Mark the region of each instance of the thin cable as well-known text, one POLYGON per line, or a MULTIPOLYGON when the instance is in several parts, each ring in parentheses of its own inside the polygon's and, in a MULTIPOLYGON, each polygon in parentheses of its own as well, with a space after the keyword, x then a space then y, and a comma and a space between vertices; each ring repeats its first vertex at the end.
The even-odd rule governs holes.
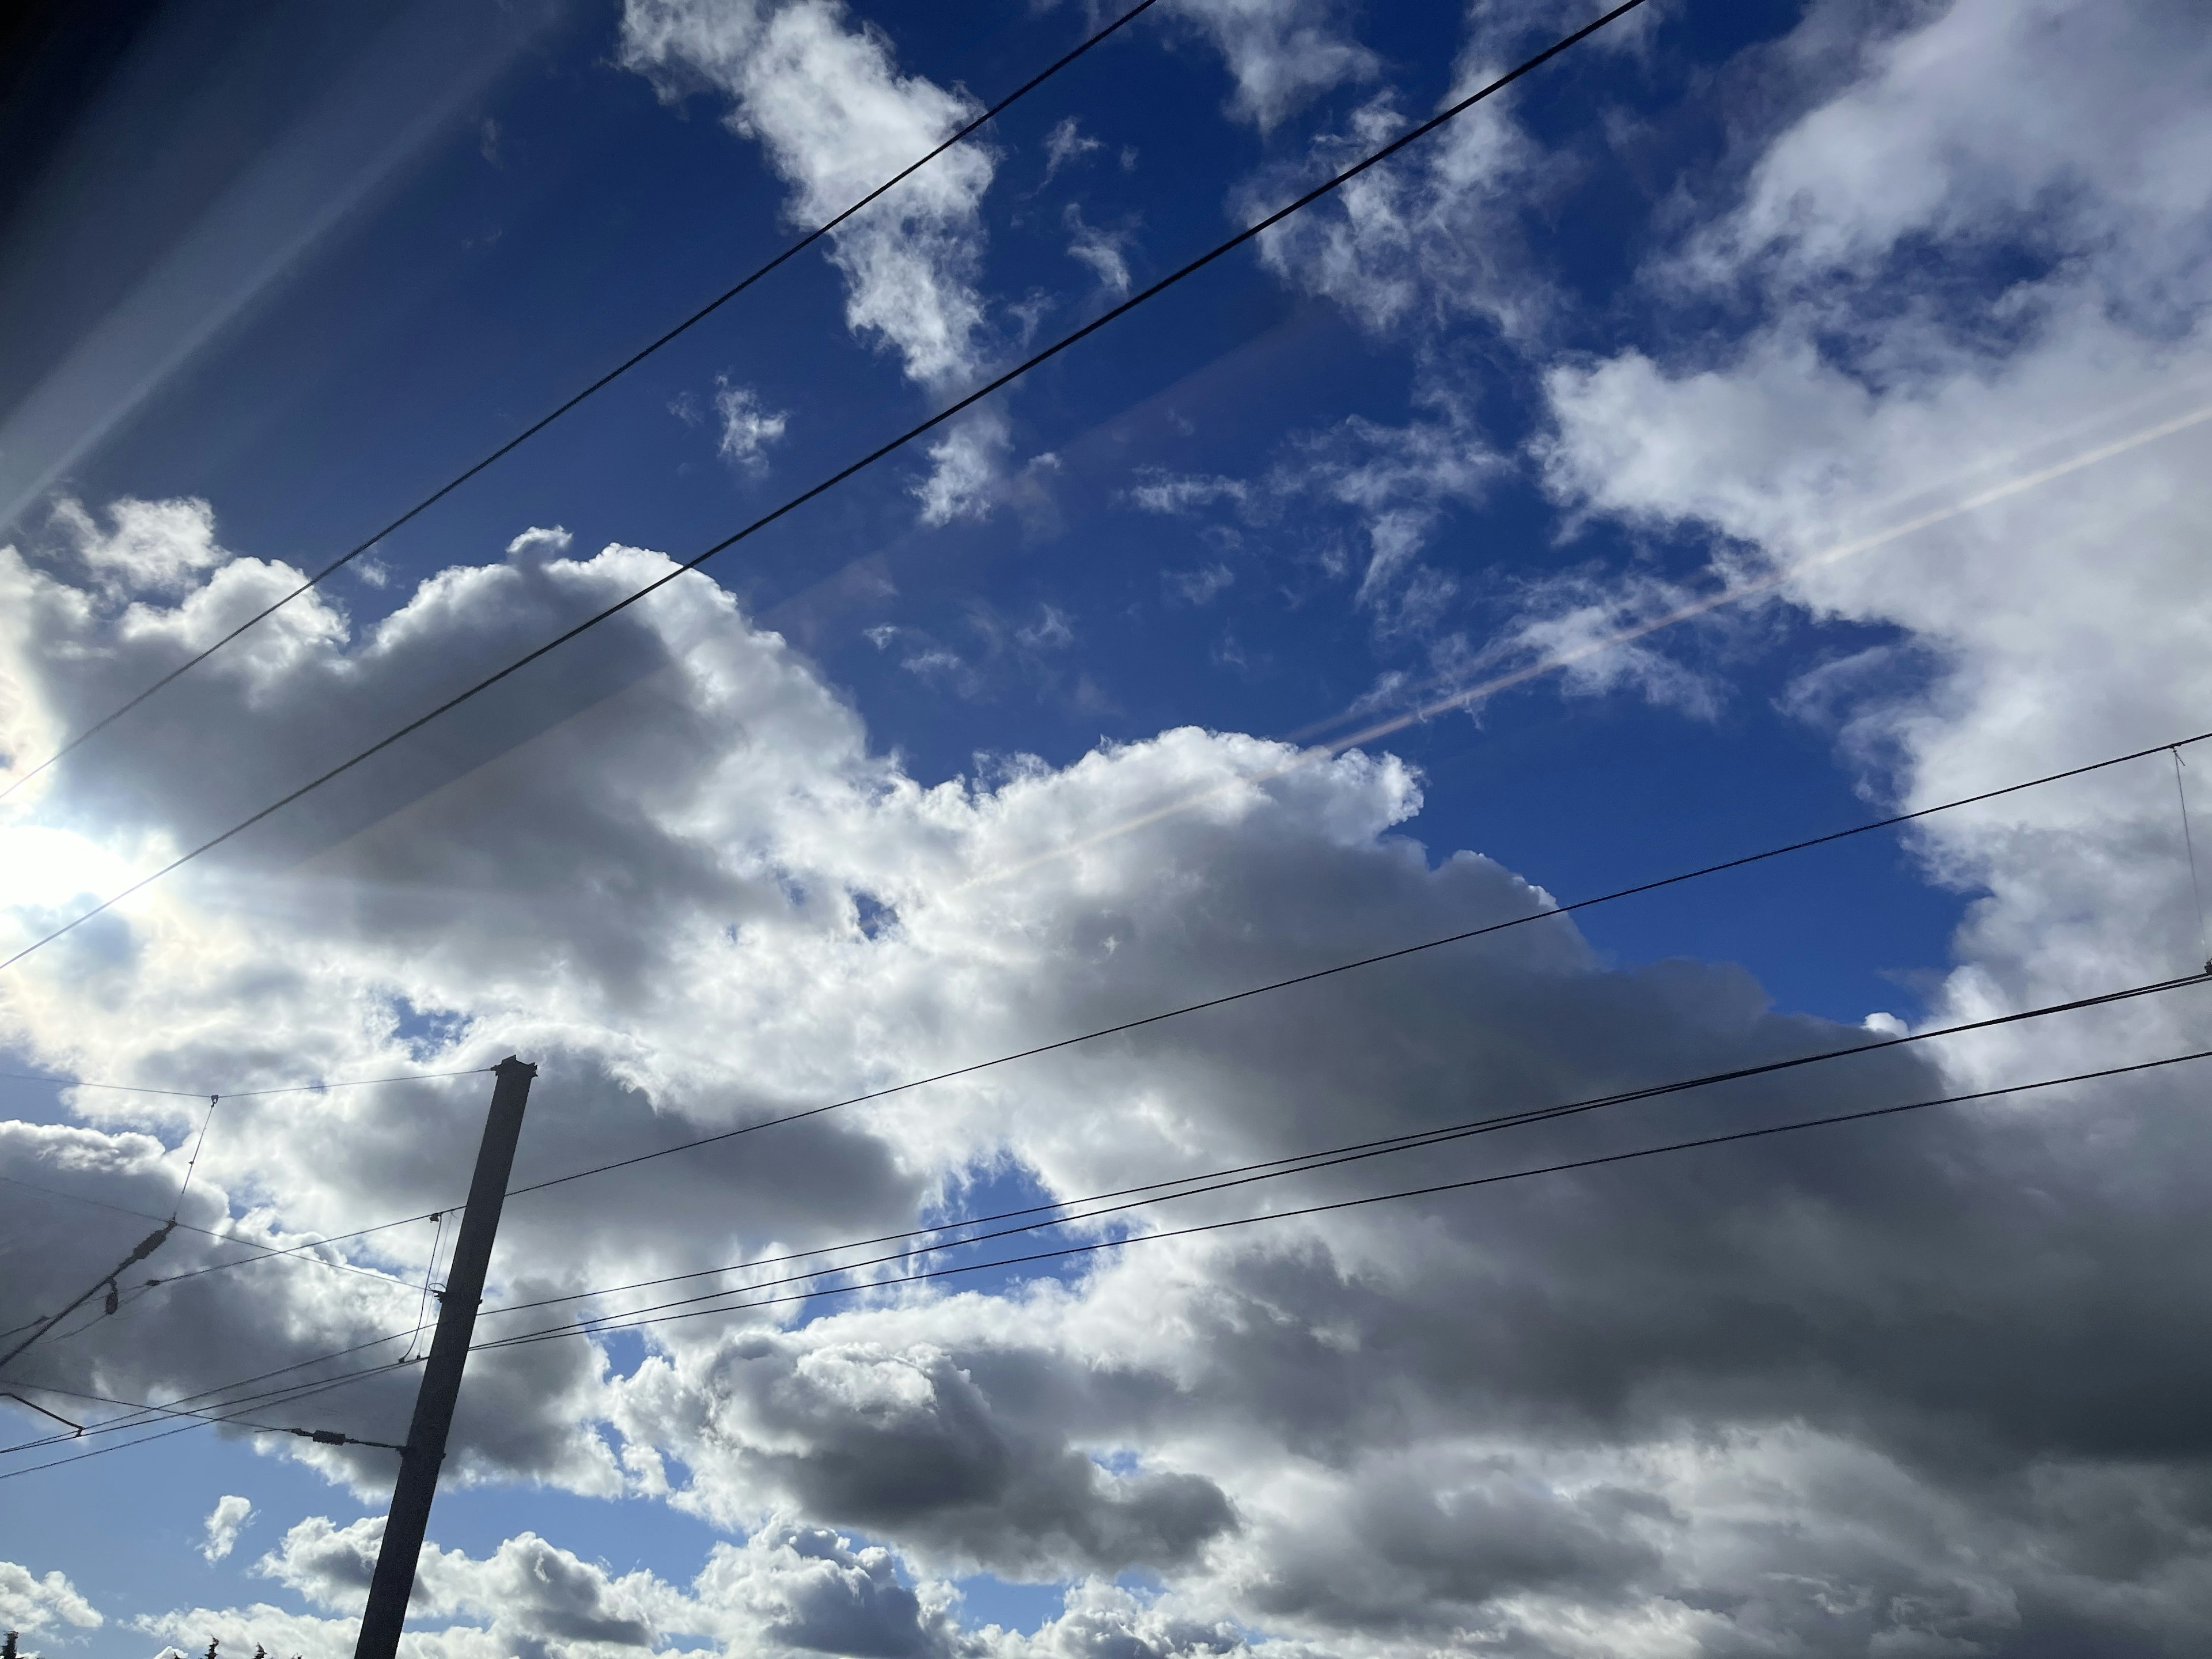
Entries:
MULTIPOLYGON (((1133 1208, 1443 1143, 1831 1061, 2193 986, 2212 985, 2212 975, 2200 975, 1917 1032, 1551 1105, 1511 1112, 1260 1164, 1185 1177, 1185 1182, 1213 1182, 1163 1197, 1139 1198, 1080 1215, 1032 1223, 927 1249, 952 1249, 997 1237, 1092 1219, 1133 1208)), ((728 1291, 719 1291, 603 1317, 617 1319, 857 1269, 903 1259, 909 1253, 902 1251, 728 1291)), ((559 1328, 599 1328, 605 1319, 586 1317, 559 1328)), ((601 1295, 645 1286, 613 1286, 601 1295)), ((1095 1201, 1073 1199, 1071 1206, 1095 1201)), ((826 1246, 828 1251, 854 1247, 826 1246)), ((494 1309, 484 1316, 509 1310, 494 1309)))
POLYGON ((2183 758, 2179 746, 2171 749, 2178 803, 2198 926, 2200 953, 2207 974, 2212 974, 2212 943, 2208 943, 2205 906, 2194 854, 2189 813, 2183 781, 2183 758))
MULTIPOLYGON (((410 1074, 385 1078, 325 1081, 252 1090, 222 1091, 232 1099, 258 1097, 290 1093, 311 1092, 489 1074, 492 1067, 477 1067, 445 1073, 410 1074)), ((209 1099, 209 1091, 170 1089, 64 1078, 53 1075, 0 1073, 0 1079, 50 1084, 68 1088, 82 1088, 196 1099, 209 1099)))
POLYGON ((1214 262, 1516 82, 1646 2, 1626 0, 1622 3, 1263 218, 1021 362, 662 575, 514 659, 319 775, 125 888, 0 962, 3 970, 340 776, 571 641, 617 615, 904 447, 1214 262))
MULTIPOLYGON (((277 1257, 292 1257, 327 1268, 369 1277, 386 1285, 400 1284, 388 1275, 348 1262, 300 1254, 324 1244, 406 1224, 391 1223, 289 1247, 265 1247, 240 1237, 179 1221, 173 1223, 178 1229, 258 1253, 234 1261, 217 1263, 146 1282, 164 1285, 210 1273, 277 1257)), ((0 1176, 0 1182, 70 1202, 158 1222, 164 1220, 157 1214, 6 1176, 0 1176)))
POLYGON ((0 801, 219 650, 312 589, 665 346, 1006 111, 1010 106, 1147 10, 1157 0, 1142 0, 951 135, 939 144, 821 225, 799 238, 756 270, 591 383, 279 599, 231 629, 62 745, 53 754, 0 790, 0 801))
MULTIPOLYGON (((2212 975, 2186 977, 2155 982, 2005 1015, 1990 1017, 1982 1020, 1858 1044, 1783 1061, 1765 1062, 1759 1066, 1657 1085, 1619 1097, 1602 1097, 1593 1102, 1568 1103, 1563 1106, 1533 1109, 1528 1114, 1514 1115, 1516 1120, 1534 1121, 1633 1097, 1638 1098, 1790 1068, 1931 1038, 2044 1018, 2051 1015, 2160 994, 2186 986, 2212 984, 2212 975)), ((274 1376, 340 1358, 386 1341, 397 1340, 410 1334, 403 1329, 355 1345, 349 1348, 303 1360, 270 1372, 203 1391, 201 1395, 184 1396, 185 1401, 245 1387, 274 1376)), ((420 1364, 419 1360, 388 1363, 374 1369, 380 1371, 404 1364, 420 1364)), ((1358 1152, 1364 1146, 1382 1143, 1362 1143, 1332 1152, 1358 1152)), ((824 1247, 825 1251, 854 1247, 848 1245, 824 1247)), ((485 1310, 484 1317, 503 1310, 493 1309, 485 1310)), ((1454 1125, 1433 1133, 1449 1133, 1454 1125)), ((818 1252, 801 1252, 791 1259, 818 1252)), ((867 1240, 860 1242, 861 1245, 883 1241, 867 1240)), ((1243 1174, 1243 1170, 1231 1170, 1228 1174, 1243 1174)), ((1205 1176, 1192 1176, 1188 1180, 1201 1180, 1205 1176)), ((1308 1158, 1327 1154, 1308 1154, 1308 1158)))
MULTIPOLYGON (((2212 1057, 2212 1049, 1996 1088, 1703 1137, 1521 1170, 1208 1223, 925 1271, 860 1285, 823 1287, 742 1304, 702 1310, 623 1324, 571 1326, 475 1343, 473 1352, 660 1324, 884 1288, 1110 1250, 1144 1242, 1189 1236, 1457 1191, 1826 1127, 1899 1115, 1907 1113, 2148 1071, 2212 1057)), ((403 1366, 390 1364, 311 1386, 317 1393, 403 1366)), ((71 1457, 0 1475, 1 1480, 79 1460, 71 1457)), ((119 1450, 167 1437, 164 1433, 100 1450, 119 1450)))
MULTIPOLYGON (((292 1434, 298 1431, 287 1425, 258 1425, 231 1418, 210 1418, 193 1421, 142 1437, 17 1469, 0 1472, 2 1481, 120 1451, 131 1449, 201 1428, 233 1423, 257 1432, 292 1434)), ((345 1385, 373 1373, 362 1373, 320 1386, 315 1392, 319 1393, 345 1385)))
POLYGON ((0 1073, 0 1079, 51 1084, 70 1088, 84 1088, 194 1099, 206 1099, 205 1091, 178 1090, 81 1080, 42 1074, 0 1073))
MULTIPOLYGON (((724 1141, 763 1129, 866 1103, 1256 996, 1629 898, 2088 775, 2212 739, 2212 732, 2205 732, 1887 817, 1586 897, 1559 906, 1245 989, 865 1093, 626 1158, 586 1168, 507 1190, 511 1198, 724 1141)), ((413 1224, 442 1212, 434 1210, 265 1252, 269 1255, 294 1254, 413 1224)), ((260 1256, 202 1267, 163 1279, 164 1285, 251 1263, 260 1256)), ((442 1214, 459 1213, 465 1203, 444 1206, 442 1214)))
POLYGON ((195 1141, 179 1189, 177 1202, 169 1218, 173 1224, 177 1220, 190 1186, 214 1115, 222 1097, 219 1093, 209 1096, 209 1106, 198 1134, 195 1141))
POLYGON ((161 1248, 179 1224, 172 1220, 165 1223, 137 1243, 115 1267, 94 1280, 89 1287, 55 1312, 35 1322, 35 1328, 0 1356, 0 1371, 48 1334, 71 1312, 105 1290, 112 1291, 118 1276, 161 1248))
MULTIPOLYGON (((192 1418, 212 1421, 234 1421, 211 1411, 179 1409, 173 1407, 137 1401, 47 1384, 30 1384, 33 1390, 71 1399, 125 1407, 125 1414, 100 1424, 85 1425, 75 1434, 0 1449, 0 1454, 12 1453, 79 1438, 91 1434, 141 1425, 152 1418, 192 1418)), ((398 1451, 404 1449, 386 1442, 369 1440, 331 1431, 260 1425, 245 1425, 264 1432, 289 1433, 329 1444, 365 1444, 398 1451)))
POLYGON ((473 1067, 441 1073, 407 1074, 380 1078, 308 1083, 228 1092, 226 1097, 235 1099, 260 1097, 294 1093, 318 1093, 339 1089, 393 1085, 432 1080, 440 1080, 490 1074, 495 1067, 473 1067))
POLYGON ((416 1342, 419 1340, 426 1318, 430 1282, 434 1273, 444 1229, 444 1213, 441 1211, 431 1217, 436 1225, 432 1248, 426 1260, 421 1293, 418 1297, 418 1313, 415 1328, 409 1339, 408 1347, 403 1355, 403 1359, 412 1358, 416 1342))
POLYGON ((858 1285, 819 1288, 732 1306, 700 1310, 586 1329, 566 1327, 476 1344, 477 1349, 523 1346, 572 1336, 631 1329, 872 1290, 1121 1249, 1127 1246, 1455 1192, 1820 1127, 1887 1117, 2038 1090, 2139 1073, 2212 1057, 2212 1049, 2021 1084, 1672 1142, 1621 1152, 1587 1157, 1530 1168, 1099 1241, 981 1262, 927 1270, 858 1285))
POLYGON ((510 1189, 507 1196, 513 1197, 727 1140, 769 1127, 796 1121, 1279 991, 1657 890, 2097 771, 2212 738, 2207 732, 1948 801, 1872 821, 1466 930, 1224 994, 779 1116, 510 1189))
MULTIPOLYGON (((235 1383, 156 1404, 116 1401, 111 1403, 131 1406, 133 1410, 83 1431, 87 1436, 117 1432, 147 1425, 149 1414, 201 1417, 211 1421, 229 1421, 243 1410, 274 1408, 395 1370, 411 1369, 423 1362, 418 1360, 382 1363, 331 1377, 289 1383, 226 1400, 206 1400, 211 1395, 228 1392, 244 1385, 235 1383), (192 1407, 194 1401, 207 1401, 203 1406, 192 1407)), ((23 1383, 33 1389, 70 1395, 72 1391, 50 1383, 23 1383)), ((33 1442, 6 1449, 9 1452, 37 1449, 39 1443, 33 1442)), ((295 1370, 320 1361, 313 1359, 283 1369, 295 1370)), ((76 1395, 82 1398, 107 1398, 104 1396, 76 1395)), ((272 1370, 263 1376, 282 1374, 272 1370)))

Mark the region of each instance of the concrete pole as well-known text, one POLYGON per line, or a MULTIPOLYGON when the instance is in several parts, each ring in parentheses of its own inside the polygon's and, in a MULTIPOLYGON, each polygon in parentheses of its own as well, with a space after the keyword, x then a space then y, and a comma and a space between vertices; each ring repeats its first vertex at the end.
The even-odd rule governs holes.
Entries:
POLYGON ((430 1352, 423 1374, 356 1650, 356 1659, 395 1659, 441 1468, 535 1066, 511 1056, 495 1067, 497 1080, 430 1352))

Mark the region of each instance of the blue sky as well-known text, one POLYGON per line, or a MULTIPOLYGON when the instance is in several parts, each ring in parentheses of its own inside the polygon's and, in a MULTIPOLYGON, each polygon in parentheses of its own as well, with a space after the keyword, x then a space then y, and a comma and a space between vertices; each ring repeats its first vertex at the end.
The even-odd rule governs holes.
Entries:
MULTIPOLYGON (((1243 249, 307 807, 8 973, 0 1010, 9 1070, 239 1090, 540 1056, 538 1174, 2184 735, 2210 724, 2191 517, 2202 486, 2207 135, 2186 8, 1654 3, 1257 248, 1243 249), (1639 638, 1640 624, 1739 584, 1754 594, 1639 638)), ((2034 1400, 1938 1357, 1994 1307, 2045 1312, 2006 1326, 2014 1378, 2094 1349, 2100 1309, 2196 1294, 2154 1284, 2154 1263, 2195 1249, 2180 1194, 2203 1153, 2156 1113, 2086 1149, 2062 1113, 805 1310, 510 1364, 459 1452, 421 1654, 2187 1650, 2212 1605, 2176 1564, 2188 1554, 2179 1498, 2136 1567, 2095 1566, 2100 1482, 2193 1492, 2203 1448, 2183 1429, 2135 1449, 2129 1474, 2081 1425, 2146 1404, 2155 1365, 2124 1341, 2034 1400)), ((0 750, 18 773, 178 659, 216 613, 313 571, 781 247, 890 154, 1006 90, 1109 15, 1030 0, 955 8, 823 0, 404 7, 379 15, 147 7, 78 96, 0 234, 0 750)), ((683 561, 1492 76, 1585 16, 1522 1, 1170 0, 1034 93, 831 248, 809 250, 3 807, 16 945, 662 568, 683 561)), ((713 1154, 510 1225, 498 1294, 580 1288, 1699 1070, 1846 1036, 1869 1018, 1941 1024, 2191 969, 2191 906, 2170 772, 2136 768, 1871 836, 1316 989, 797 1137, 756 1164, 713 1154)), ((383 1453, 357 1459, 197 1432, 0 1487, 0 1613, 73 1654, 343 1644, 383 1453), (235 1543, 209 1559, 218 1498, 250 1502, 235 1543)), ((270 1243, 366 1224, 457 1197, 475 1083, 273 1104, 218 1116, 204 1224, 270 1243)), ((366 1333, 391 1310, 309 1269, 145 1301, 46 1363, 90 1392, 162 1399, 366 1333)), ((154 1099, 0 1082, 0 1163, 20 1178, 143 1209, 180 1173, 185 1119, 154 1099)), ((2202 1010, 1903 1057, 1833 1090, 1938 1092, 2076 1069, 2192 1039, 2202 1010)), ((116 1252, 88 1217, 27 1194, 6 1243, 25 1317, 116 1252)), ((356 1249, 397 1307, 428 1238, 356 1249)), ((395 1432, 405 1396, 330 1395, 356 1433, 395 1432)), ((1715 1103, 1712 1117, 1825 1103, 1826 1083, 1715 1103)), ((1525 1156, 1620 1145, 1633 1127, 1531 1137, 1525 1156)))
MULTIPOLYGON (((1287 736, 1337 714, 1392 671, 1422 672, 1424 634, 1494 624, 1518 579, 1630 555, 1611 526, 1570 532, 1521 465, 1441 505, 1432 556, 1464 592, 1436 623, 1390 638, 1318 562, 1358 538, 1357 514, 1322 510, 1304 524, 1162 523, 1129 501, 1150 474, 1261 477, 1352 417, 1395 428, 1417 416, 1424 352, 1445 349, 1485 444, 1509 453, 1540 420, 1529 373, 1476 325, 1434 345, 1409 326, 1378 334, 1241 256, 1124 321, 1009 394, 1018 460, 1058 459, 1036 506, 931 530, 914 523, 915 462, 900 458, 715 562, 715 576, 815 657, 922 777, 962 775, 979 753, 1031 752, 1054 763, 1183 723, 1287 736), (933 674, 903 664, 957 656, 933 674)), ((619 18, 581 8, 556 15, 337 228, 72 477, 82 496, 198 495, 218 505, 226 546, 314 568, 787 242, 781 190, 704 93, 672 107, 612 64, 619 18)), ((769 279, 376 550, 381 589, 342 575, 335 591, 363 625, 450 561, 489 556, 528 524, 559 524, 586 547, 613 539, 689 556, 929 411, 933 399, 844 326, 836 274, 811 254, 769 279), (715 455, 717 382, 743 386, 790 421, 757 477, 715 455)), ((1542 685, 1400 740, 1430 781, 1424 839, 1492 852, 1565 896, 1847 822, 1863 812, 1822 742, 1771 708, 1792 667, 1860 647, 1860 630, 1778 623, 1735 646, 1712 718, 1590 704, 1542 685)), ((994 127, 1001 173, 986 203, 986 283, 1007 347, 1022 325, 1002 311, 1041 295, 1041 340, 1098 310, 1099 286, 1068 253, 1067 210, 1128 234, 1132 277, 1141 284, 1220 239, 1265 167, 1296 167, 1309 142, 1389 88, 1409 110, 1442 95, 1462 33, 1450 9, 1407 8, 1362 21, 1373 74, 1323 94, 1268 135, 1223 118, 1232 80, 1176 20, 1146 18, 994 127), (1071 118, 1084 144, 1052 179, 1048 133, 1071 118)), ((1501 225, 1560 297, 1559 349, 1656 345, 1684 324, 1617 297, 1680 178, 1721 170, 1723 128, 1701 90, 1707 74, 1791 25, 1794 7, 1662 20, 1636 60, 1591 53, 1517 96, 1516 114, 1577 170, 1534 223, 1501 225), (1616 149, 1589 118, 1595 89, 1645 129, 1616 149)), ((1833 878, 1790 884, 1790 914, 1747 891, 1597 921, 1598 938, 1639 957, 1681 951, 1746 959, 1794 1004, 1848 1018, 1905 996, 1890 975, 1940 965, 1957 898, 1932 896, 1891 859, 1831 859, 1833 878)), ((949 30, 927 11, 872 16, 911 70, 991 98, 1081 37, 1077 14, 1015 9, 949 30)), ((489 25, 464 11, 430 27, 475 46, 489 25)), ((1702 542, 1634 552, 1694 570, 1702 542)), ((262 143, 301 116, 274 96, 262 143)), ((336 76, 368 47, 324 41, 336 76)))

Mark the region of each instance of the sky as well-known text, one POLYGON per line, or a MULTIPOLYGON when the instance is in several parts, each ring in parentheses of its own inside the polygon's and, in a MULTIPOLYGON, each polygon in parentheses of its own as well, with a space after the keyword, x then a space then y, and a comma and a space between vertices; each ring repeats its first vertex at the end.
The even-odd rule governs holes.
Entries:
POLYGON ((516 1185, 665 1152, 509 1200, 480 1322, 471 1358, 403 1648, 410 1658, 1341 1659, 2197 1654, 2212 1631, 2212 1244, 2201 1224, 2212 793, 2212 614, 2201 529, 2212 508, 2212 43, 2184 0, 1654 1, 700 566, 686 563, 1590 21, 1552 0, 1160 0, 957 145, 396 530, 384 527, 1112 21, 1076 0, 544 0, 283 9, 120 0, 15 26, 0 198, 0 1331, 35 1329, 173 1212, 162 1244, 0 1370, 0 1622, 51 1659, 350 1653, 394 1457, 284 1431, 401 1440, 496 1060, 536 1064, 516 1185), (979 1241, 909 1231, 1411 1135, 1413 1147, 979 1241), (81 926, 101 902, 648 583, 653 592, 81 926), (771 1119, 1497 923, 1502 930, 772 1126, 771 1119), (1558 907, 1891 816, 1924 817, 1561 915, 1558 907), (60 758, 95 722, 353 549, 358 556, 60 758), (1458 1126, 1752 1068, 1741 1079, 1440 1142, 1458 1126), (1566 1170, 1547 1167, 1894 1106, 1899 1114, 1566 1170), (2135 759, 1962 808, 1945 803, 2129 754, 2135 759))

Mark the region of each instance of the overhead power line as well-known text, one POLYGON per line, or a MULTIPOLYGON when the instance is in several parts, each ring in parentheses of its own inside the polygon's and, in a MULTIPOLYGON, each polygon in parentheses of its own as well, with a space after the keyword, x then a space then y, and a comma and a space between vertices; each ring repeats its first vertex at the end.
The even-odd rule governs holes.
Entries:
POLYGON ((0 801, 283 607, 301 597, 686 332, 803 251, 831 233, 943 154, 960 143, 1152 7, 1157 0, 1141 0, 944 139, 941 143, 829 220, 799 237, 761 265, 370 535, 73 737, 46 758, 0 789, 0 801))
POLYGON ((510 1189, 509 1196, 517 1196, 729 1140, 763 1129, 803 1120, 1286 989, 1565 915, 1923 819, 2212 739, 2209 731, 2169 744, 2161 744, 1905 812, 1899 813, 1478 927, 1267 982, 1085 1032, 627 1158, 587 1167, 510 1189))
MULTIPOLYGON (((1044 1210, 1098 1204, 1133 1194, 1152 1194, 1079 1213, 1034 1221, 974 1238, 950 1240, 927 1251, 962 1248, 992 1238, 1088 1221, 1141 1207, 1483 1135, 1935 1040, 2117 1003, 2191 986, 2212 986, 2212 976, 2199 975, 1969 1022, 1627 1090, 1190 1176, 1101 1194, 844 1244, 780 1258, 785 1261, 920 1237, 1044 1210), (1187 1191, 1161 1192, 1167 1187, 1188 1187, 1187 1191)), ((757 1261, 484 1310, 484 1318, 635 1290, 688 1278, 772 1265, 757 1261)), ((769 1281, 772 1285, 805 1280, 901 1260, 910 1252, 902 1251, 769 1281)), ((758 1285, 718 1291, 605 1316, 617 1320, 766 1287, 758 1285)), ((586 1318, 558 1328, 584 1330, 601 1328, 605 1320, 586 1318)))
MULTIPOLYGON (((186 1418, 233 1423, 265 1433, 286 1433, 332 1445, 361 1444, 396 1450, 404 1449, 391 1443, 362 1438, 337 1432, 255 1423, 210 1411, 186 1409, 132 1401, 46 1383, 17 1383, 18 1387, 70 1400, 126 1407, 123 1416, 106 1422, 78 1427, 70 1435, 53 1435, 0 1449, 0 1456, 73 1442, 94 1435, 143 1426, 157 1419, 186 1418)), ((297 1397, 306 1397, 304 1389, 297 1397)))
POLYGON ((359 1087, 375 1086, 486 1074, 492 1068, 477 1067, 457 1071, 357 1079, 329 1080, 240 1091, 182 1090, 66 1078, 55 1075, 7 1073, 0 1074, 6 1080, 45 1083, 64 1087, 111 1091, 204 1100, 213 1095, 233 1100, 296 1093, 312 1093, 359 1087))
MULTIPOLYGON (((319 1240, 289 1247, 264 1246, 238 1236, 179 1221, 174 1224, 179 1230, 198 1234, 221 1243, 233 1244, 258 1253, 236 1261, 215 1264, 173 1275, 157 1281, 165 1285, 206 1273, 278 1257, 294 1258, 325 1267, 372 1278, 380 1283, 405 1286, 388 1275, 345 1261, 335 1261, 304 1254, 332 1240, 319 1240)), ((157 1214, 10 1176, 0 1176, 0 1182, 67 1201, 161 1223, 167 1221, 157 1214)), ((360 1233, 335 1236, 338 1240, 404 1224, 382 1224, 379 1227, 361 1230, 360 1233)))
MULTIPOLYGON (((131 1450, 203 1427, 232 1425, 258 1433, 301 1434, 301 1431, 288 1425, 255 1424, 245 1419, 242 1413, 227 1416, 216 1416, 199 1419, 141 1437, 15 1469, 0 1472, 0 1480, 7 1480, 120 1451, 131 1450)), ((362 1372, 331 1381, 291 1396, 289 1404, 362 1380, 375 1372, 362 1372)), ((314 1432, 309 1430, 301 1437, 315 1438, 314 1432)))
MULTIPOLYGON (((770 1127, 788 1124, 1261 995, 1565 915, 1915 822, 2212 740, 2212 731, 2155 744, 1629 885, 1553 907, 1188 1004, 815 1106, 511 1188, 506 1196, 515 1197, 717 1144, 770 1127)), ((303 1251, 456 1212, 465 1206, 458 1201, 428 1211, 270 1252, 303 1251)), ((164 1284, 251 1263, 252 1260, 210 1265, 166 1279, 164 1284)))
POLYGON ((0 961, 0 969, 12 966, 125 900, 325 786, 529 665, 876 464, 1228 254, 1504 89, 1645 3, 1628 0, 1265 216, 1030 357, 654 580, 507 664, 296 788, 193 848, 0 961))
POLYGON ((942 1279, 1121 1249, 1134 1245, 1478 1188, 1549 1175, 1639 1160, 1650 1157, 1756 1139, 1803 1130, 1883 1118, 2043 1089, 2138 1073, 2212 1057, 2212 1048, 2160 1059, 1990 1089, 1685 1139, 1626 1152, 1589 1156, 1528 1168, 1159 1231, 1069 1245, 1024 1255, 927 1270, 851 1285, 812 1288, 745 1303, 593 1325, 570 1325, 478 1343, 479 1350, 515 1346, 580 1335, 606 1334, 942 1279))
MULTIPOLYGON (((2212 1050, 2198 1050, 2178 1055, 1979 1091, 1671 1142, 1658 1146, 1218 1221, 933 1269, 854 1285, 818 1286, 781 1296, 644 1318, 620 1315, 608 1321, 574 1323, 478 1342, 474 1348, 483 1350, 653 1326, 678 1320, 737 1312, 1105 1252, 1134 1244, 1459 1191, 1814 1128, 1895 1116, 1934 1108, 2137 1073, 2212 1057, 2212 1050)), ((2015 1020, 2208 981, 2202 977, 2166 981, 2004 1018, 2015 1020)), ((254 1381, 332 1360, 408 1334, 404 1331, 183 1399, 189 1401, 242 1387, 254 1381)), ((373 1367, 300 1388, 317 1393, 422 1363, 412 1360, 373 1367)), ((71 1457, 0 1474, 2 1480, 79 1460, 71 1457)), ((186 1431, 180 1428, 102 1450, 118 1450, 186 1431)), ((855 1263, 794 1278, 812 1279, 850 1272, 855 1263)), ((1816 1058, 1832 1058, 1863 1052, 1855 1047, 1816 1058)), ((728 1294, 751 1295, 769 1286, 754 1285, 728 1294)))

